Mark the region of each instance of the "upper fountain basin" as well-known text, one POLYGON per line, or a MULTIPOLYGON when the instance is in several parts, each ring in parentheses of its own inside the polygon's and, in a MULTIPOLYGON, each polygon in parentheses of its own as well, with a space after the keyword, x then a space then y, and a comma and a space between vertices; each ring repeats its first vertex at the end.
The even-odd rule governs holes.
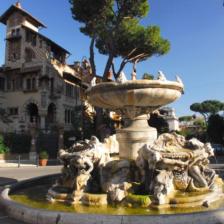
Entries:
POLYGON ((130 107, 147 108, 152 111, 160 107, 170 103, 174 101, 180 97, 182 93, 184 88, 183 84, 175 81, 146 80, 136 80, 132 81, 127 81, 123 83, 111 82, 106 82, 100 83, 93 87, 87 90, 87 94, 89 102, 94 106, 114 110, 130 107))

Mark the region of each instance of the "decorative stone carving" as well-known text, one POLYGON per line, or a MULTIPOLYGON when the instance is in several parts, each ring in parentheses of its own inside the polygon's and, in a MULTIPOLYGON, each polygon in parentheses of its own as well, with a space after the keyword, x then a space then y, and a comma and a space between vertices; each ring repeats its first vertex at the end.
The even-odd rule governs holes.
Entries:
POLYGON ((201 192, 205 192, 213 188, 214 183, 216 176, 215 171, 210 169, 208 166, 209 163, 208 158, 214 155, 212 147, 209 143, 204 144, 196 139, 187 140, 182 136, 172 133, 174 134, 163 134, 151 145, 146 145, 139 150, 139 155, 136 161, 136 164, 139 168, 141 172, 141 181, 146 182, 146 174, 148 169, 152 175, 148 189, 148 190, 153 192, 155 203, 161 204, 165 204, 169 203, 169 200, 176 190, 194 192, 194 191, 201 192))
POLYGON ((183 81, 181 79, 177 74, 176 76, 176 81, 183 85, 183 81))
POLYGON ((107 151, 111 154, 119 154, 119 144, 116 138, 116 134, 110 136, 109 137, 104 139, 104 143, 103 143, 106 150, 109 150, 107 151))
POLYGON ((150 144, 146 144, 138 150, 138 155, 136 160, 118 159, 112 159, 109 155, 111 151, 109 141, 114 141, 116 136, 110 136, 104 143, 100 143, 98 139, 94 136, 89 140, 80 141, 75 143, 69 150, 59 149, 59 157, 64 165, 62 172, 62 176, 57 182, 49 191, 47 196, 49 201, 60 200, 69 202, 74 204, 81 203, 88 205, 104 205, 108 203, 117 204, 127 204, 130 197, 138 198, 143 195, 136 195, 136 192, 144 192, 145 196, 152 194, 154 198, 148 198, 148 202, 152 207, 167 206, 176 202, 176 193, 196 192, 206 196, 196 198, 196 205, 209 205, 211 201, 218 199, 219 195, 222 195, 222 184, 218 184, 218 178, 214 171, 207 166, 209 162, 208 158, 213 155, 213 149, 209 143, 204 144, 196 139, 187 140, 182 136, 175 133, 167 133, 159 136, 157 140, 150 144), (94 193, 91 187, 98 183, 98 190, 100 189, 103 196, 94 193), (214 192, 211 197, 208 192, 214 192))
POLYGON ((127 79, 125 74, 122 70, 121 72, 116 80, 118 83, 123 83, 127 81, 127 79))
POLYGON ((95 169, 99 169, 99 173, 102 167, 110 160, 110 156, 108 151, 104 149, 103 144, 99 142, 99 140, 93 135, 90 140, 88 140, 77 142, 70 148, 68 150, 60 149, 58 155, 64 166, 62 170, 62 175, 54 186, 55 189, 59 187, 64 188, 68 188, 72 193, 72 199, 73 203, 78 203, 81 198, 82 198, 83 194, 87 189, 88 185, 88 181, 90 180, 92 171, 95 169))
POLYGON ((96 112, 93 106, 86 100, 84 100, 83 103, 84 114, 88 119, 93 120, 96 114, 96 112))
POLYGON ((162 71, 158 71, 158 78, 157 79, 161 81, 167 81, 167 80, 164 73, 162 71))
POLYGON ((115 160, 108 163, 107 164, 102 170, 101 182, 102 186, 102 190, 108 194, 109 196, 110 201, 115 202, 119 202, 123 200, 128 194, 128 193, 131 189, 132 186, 131 181, 131 165, 130 161, 126 160, 115 160))

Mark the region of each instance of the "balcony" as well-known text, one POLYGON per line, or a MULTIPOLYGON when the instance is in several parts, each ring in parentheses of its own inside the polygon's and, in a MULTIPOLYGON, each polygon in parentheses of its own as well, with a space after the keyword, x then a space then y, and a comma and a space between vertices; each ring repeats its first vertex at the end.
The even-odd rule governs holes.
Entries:
POLYGON ((22 38, 21 34, 10 34, 12 35, 8 35, 5 40, 9 41, 18 40, 22 38))

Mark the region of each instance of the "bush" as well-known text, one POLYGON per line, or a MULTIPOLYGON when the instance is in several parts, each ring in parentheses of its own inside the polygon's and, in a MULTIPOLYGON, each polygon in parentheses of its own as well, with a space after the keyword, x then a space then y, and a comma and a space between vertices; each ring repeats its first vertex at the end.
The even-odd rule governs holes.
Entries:
POLYGON ((3 136, 1 134, 0 136, 0 154, 3 154, 9 152, 9 148, 5 145, 3 136))
POLYGON ((9 148, 11 153, 29 153, 31 145, 31 136, 26 134, 6 133, 8 134, 4 134, 4 142, 8 148, 9 148))
POLYGON ((190 129, 184 129, 175 133, 179 134, 183 136, 188 140, 192 138, 196 137, 194 131, 190 129))
POLYGON ((41 150, 39 154, 39 159, 48 159, 49 156, 47 151, 43 150, 41 150))
POLYGON ((154 78, 154 76, 148 73, 144 73, 142 79, 151 80, 155 79, 154 78))

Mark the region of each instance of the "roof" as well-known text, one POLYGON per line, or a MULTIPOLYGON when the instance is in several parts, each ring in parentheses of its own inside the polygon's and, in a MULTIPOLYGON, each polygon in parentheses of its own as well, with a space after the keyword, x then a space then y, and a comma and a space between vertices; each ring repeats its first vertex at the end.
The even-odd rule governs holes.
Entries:
POLYGON ((87 88, 87 84, 86 86, 84 82, 83 84, 81 79, 79 78, 81 77, 76 77, 76 76, 72 74, 67 72, 63 72, 63 79, 64 79, 72 83, 76 84, 85 89, 87 88))
POLYGON ((59 48, 68 54, 71 54, 69 51, 62 47, 61 46, 50 39, 42 34, 40 34, 40 33, 35 31, 24 25, 21 26, 24 27, 24 28, 29 30, 37 35, 41 37, 47 41, 50 42, 53 47, 59 48))
POLYGON ((7 9, 9 10, 7 10, 2 14, 0 18, 0 22, 6 25, 8 19, 11 14, 17 11, 18 12, 20 13, 31 20, 37 27, 45 27, 46 29, 46 26, 41 22, 34 17, 23 9, 17 5, 16 7, 16 5, 12 5, 12 6, 7 9))

